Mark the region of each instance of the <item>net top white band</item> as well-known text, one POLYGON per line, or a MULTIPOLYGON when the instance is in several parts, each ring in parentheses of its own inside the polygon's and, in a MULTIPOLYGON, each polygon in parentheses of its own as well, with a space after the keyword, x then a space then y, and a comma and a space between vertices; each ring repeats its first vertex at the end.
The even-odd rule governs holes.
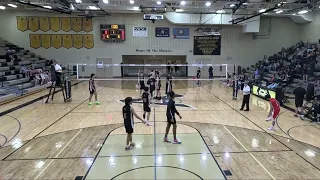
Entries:
POLYGON ((198 67, 202 68, 204 66, 225 66, 228 64, 76 64, 79 66, 92 66, 109 67, 129 67, 127 66, 132 67, 146 66, 153 67, 160 67, 160 66, 164 67, 168 66, 169 67, 176 66, 193 67, 198 67))

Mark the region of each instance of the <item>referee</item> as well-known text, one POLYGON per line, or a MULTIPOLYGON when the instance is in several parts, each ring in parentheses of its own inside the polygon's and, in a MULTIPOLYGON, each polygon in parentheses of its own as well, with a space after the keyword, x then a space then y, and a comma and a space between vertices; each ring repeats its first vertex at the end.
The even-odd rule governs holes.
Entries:
POLYGON ((243 97, 242 105, 240 110, 244 110, 243 109, 246 104, 246 109, 243 111, 249 111, 249 106, 250 92, 250 88, 247 82, 244 82, 243 93, 244 96, 243 97))

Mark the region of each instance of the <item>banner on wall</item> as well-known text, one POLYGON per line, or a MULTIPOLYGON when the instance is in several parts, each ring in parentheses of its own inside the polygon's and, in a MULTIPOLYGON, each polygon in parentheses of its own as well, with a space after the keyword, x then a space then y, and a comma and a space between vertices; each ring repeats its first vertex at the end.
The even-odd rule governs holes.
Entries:
POLYGON ((148 31, 147 27, 133 27, 133 37, 148 37, 148 31))
POLYGON ((29 30, 30 30, 34 32, 39 30, 39 21, 38 17, 28 17, 28 24, 29 30))
POLYGON ((53 34, 51 35, 51 39, 52 43, 51 41, 52 47, 53 47, 57 49, 62 47, 62 43, 61 36, 60 34, 53 34))
POLYGON ((83 17, 82 22, 83 31, 87 32, 91 32, 93 29, 92 22, 92 18, 84 18, 83 17))
POLYGON ((178 39, 189 39, 189 37, 190 29, 188 28, 173 28, 173 38, 178 39))
POLYGON ((72 35, 73 43, 73 47, 79 49, 83 47, 83 36, 80 34, 74 34, 72 35))
POLYGON ((64 34, 63 36, 62 34, 62 41, 63 47, 68 49, 72 47, 72 35, 68 34, 64 34))
POLYGON ((71 22, 72 30, 76 32, 80 32, 82 29, 82 18, 71 18, 71 22))
POLYGON ((45 32, 49 30, 50 30, 50 25, 49 18, 47 17, 39 17, 40 26, 40 30, 45 32))
POLYGON ((51 35, 49 34, 42 34, 41 37, 41 47, 42 47, 46 49, 47 49, 51 47, 51 35))
POLYGON ((30 43, 30 47, 31 47, 35 49, 40 48, 38 47, 42 47, 41 46, 40 34, 31 34, 29 35, 30 43))
POLYGON ((263 88, 258 86, 253 85, 252 92, 253 94, 262 98, 265 98, 266 95, 269 94, 271 98, 276 98, 276 92, 268 89, 267 88, 263 88))
POLYGON ((27 17, 23 16, 18 16, 16 17, 17 19, 17 29, 21 31, 25 31, 28 30, 28 24, 27 17))
POLYGON ((61 20, 61 29, 66 32, 69 32, 71 29, 71 19, 67 17, 62 17, 61 20))
POLYGON ((221 36, 219 35, 215 36, 194 36, 194 42, 193 55, 220 55, 221 53, 221 36))
POLYGON ((58 17, 50 17, 50 27, 52 31, 57 32, 60 30, 60 18, 58 17))
POLYGON ((84 46, 85 48, 90 49, 94 47, 94 43, 93 34, 86 34, 84 35, 83 36, 83 40, 84 46))
POLYGON ((155 30, 155 36, 158 37, 169 37, 170 33, 170 31, 169 27, 156 27, 155 30))

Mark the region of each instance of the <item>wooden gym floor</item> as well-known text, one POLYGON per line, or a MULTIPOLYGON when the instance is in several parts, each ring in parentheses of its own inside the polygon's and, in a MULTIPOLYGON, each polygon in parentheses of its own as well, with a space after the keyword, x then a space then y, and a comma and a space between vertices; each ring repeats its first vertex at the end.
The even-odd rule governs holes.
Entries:
MULTIPOLYGON (((199 87, 192 81, 174 81, 174 91, 182 97, 176 98, 177 107, 183 118, 178 121, 178 138, 182 141, 182 145, 175 145, 162 142, 166 122, 165 111, 167 106, 161 105, 152 105, 151 120, 155 126, 149 127, 137 122, 133 139, 136 144, 135 150, 124 152, 125 134, 121 112, 123 104, 119 101, 128 96, 137 98, 138 94, 134 88, 136 81, 116 81, 99 81, 98 94, 101 105, 89 107, 87 103, 88 99, 88 82, 82 82, 72 87, 72 95, 73 101, 69 103, 63 103, 61 92, 56 95, 54 101, 49 104, 44 104, 44 99, 39 98, 49 91, 41 92, 0 106, 0 112, 11 111, 0 117, 0 153, 0 179, 73 179, 77 178, 96 179, 242 179, 318 179, 320 175, 320 127, 293 117, 293 112, 282 109, 275 132, 270 132, 266 130, 271 124, 265 121, 269 107, 268 102, 251 95, 249 112, 239 111, 241 103, 241 93, 238 100, 231 100, 232 88, 226 87, 219 81, 205 82, 199 87), (23 106, 28 102, 37 98, 41 99, 28 105, 23 106)), ((142 117, 142 105, 134 102, 133 107, 142 117)))

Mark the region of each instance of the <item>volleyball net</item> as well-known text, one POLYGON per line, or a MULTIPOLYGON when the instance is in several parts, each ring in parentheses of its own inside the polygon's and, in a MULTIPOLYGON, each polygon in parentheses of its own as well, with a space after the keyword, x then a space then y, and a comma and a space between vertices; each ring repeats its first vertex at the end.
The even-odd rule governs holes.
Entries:
POLYGON ((228 74, 233 74, 235 70, 235 65, 229 64, 204 64, 196 63, 194 64, 174 64, 170 65, 166 64, 76 64, 76 75, 78 80, 86 80, 90 79, 91 74, 95 74, 96 76, 95 80, 119 80, 120 77, 123 80, 136 80, 139 74, 145 78, 149 78, 153 73, 154 75, 158 74, 162 77, 166 77, 170 74, 176 80, 192 80, 196 79, 201 80, 207 80, 212 79, 216 80, 221 79, 227 79, 228 74))

